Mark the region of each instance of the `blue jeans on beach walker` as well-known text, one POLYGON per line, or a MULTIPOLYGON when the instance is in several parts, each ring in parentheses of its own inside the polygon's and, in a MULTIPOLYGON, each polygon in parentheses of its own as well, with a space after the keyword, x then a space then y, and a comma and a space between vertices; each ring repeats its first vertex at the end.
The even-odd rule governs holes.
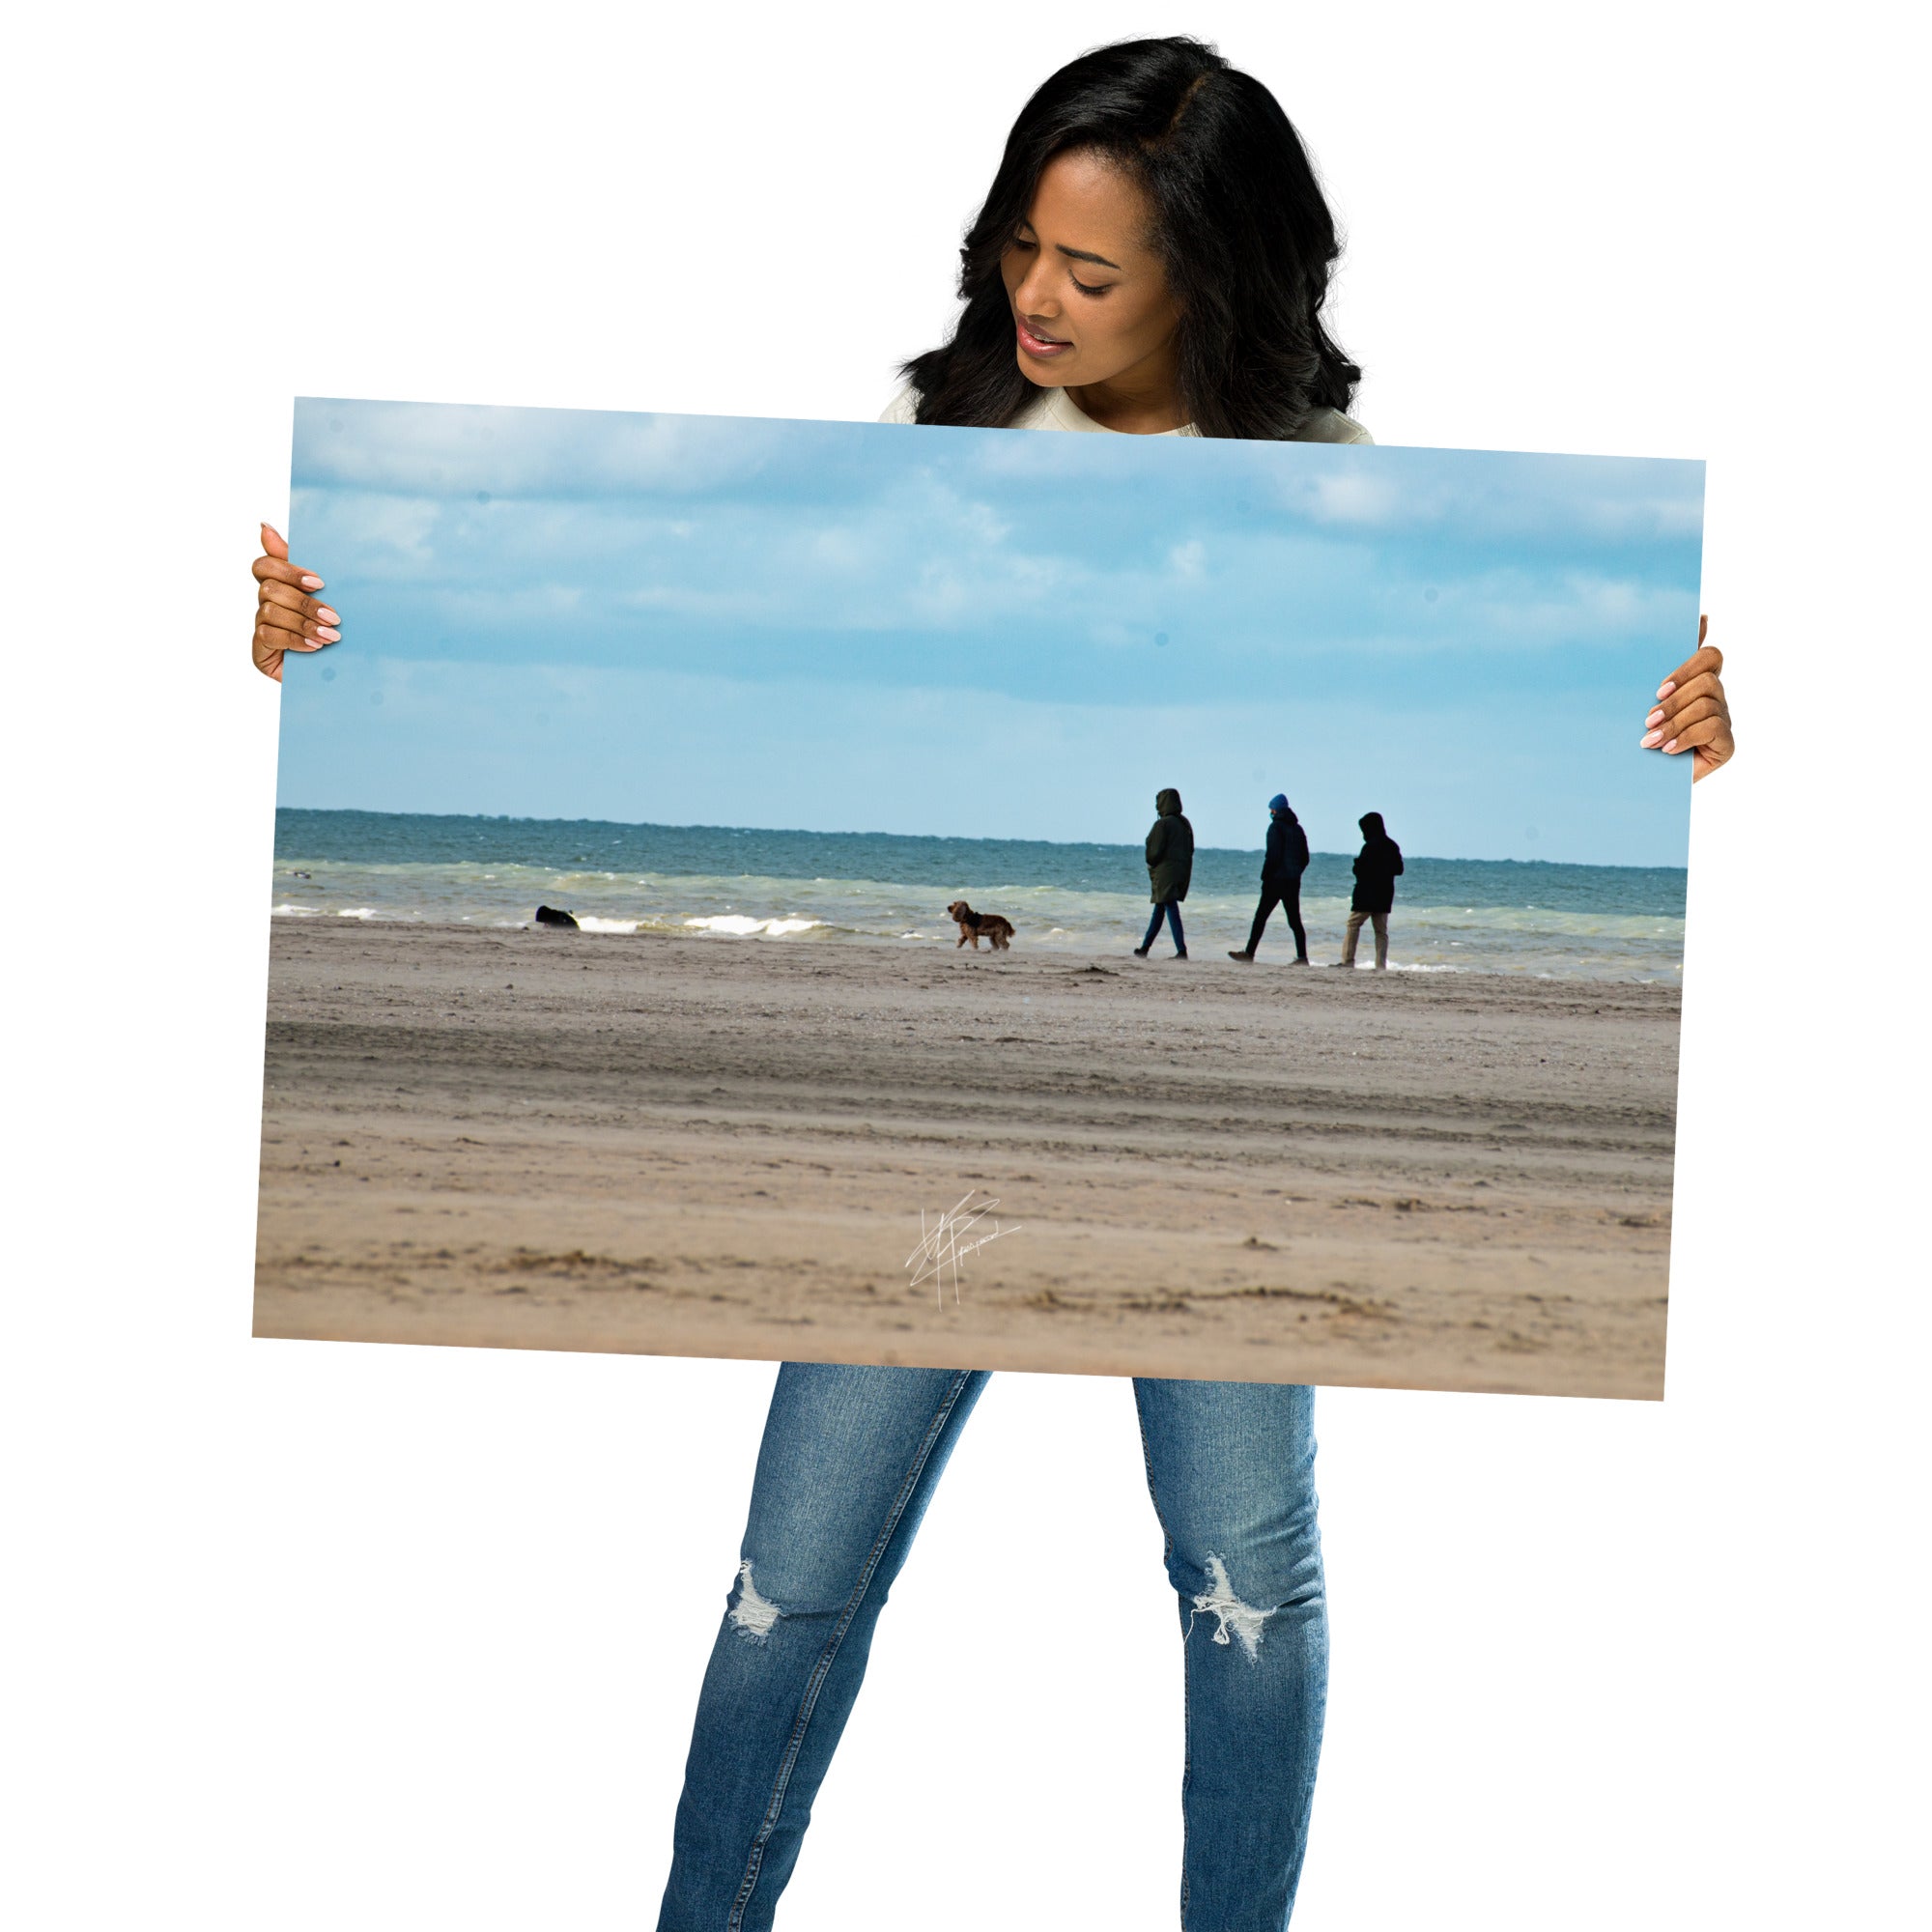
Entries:
MULTIPOLYGON (((860 1688, 873 1629, 954 1443, 988 1378, 981 1372, 786 1364, 780 1371, 759 1456, 741 1559, 703 1683, 674 1831, 674 1856, 658 1932, 755 1932, 772 1926, 817 1793, 860 1688)), ((1312 1390, 1294 1386, 1138 1378, 1134 1383, 1147 1474, 1179 1606, 1186 1714, 1180 1923, 1185 1932, 1283 1932, 1301 1867, 1324 1715, 1328 1636, 1313 1480, 1312 1390)))
POLYGON ((1170 923, 1177 952, 1185 952, 1186 945, 1179 901, 1167 901, 1154 903, 1151 919, 1143 942, 1142 952, 1151 950, 1160 930, 1164 918, 1170 923))

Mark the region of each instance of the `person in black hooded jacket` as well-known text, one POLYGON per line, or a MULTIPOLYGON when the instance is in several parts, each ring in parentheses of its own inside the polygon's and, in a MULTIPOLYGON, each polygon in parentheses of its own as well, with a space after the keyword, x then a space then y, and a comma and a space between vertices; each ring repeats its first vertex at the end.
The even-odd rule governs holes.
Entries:
POLYGON ((1386 833, 1380 812, 1370 811, 1358 821, 1365 842, 1353 865, 1355 880, 1341 966, 1353 969, 1359 931, 1365 921, 1373 922, 1376 938, 1376 971, 1387 970, 1388 916, 1392 909, 1395 878, 1405 870, 1400 847, 1386 833))
POLYGON ((1251 963, 1271 913, 1278 904, 1282 906, 1296 945, 1295 964, 1308 964, 1306 932, 1299 912, 1300 880, 1311 857, 1306 835, 1285 795, 1278 792, 1269 802, 1270 820, 1261 875, 1262 893, 1245 950, 1230 952, 1230 958, 1251 963))

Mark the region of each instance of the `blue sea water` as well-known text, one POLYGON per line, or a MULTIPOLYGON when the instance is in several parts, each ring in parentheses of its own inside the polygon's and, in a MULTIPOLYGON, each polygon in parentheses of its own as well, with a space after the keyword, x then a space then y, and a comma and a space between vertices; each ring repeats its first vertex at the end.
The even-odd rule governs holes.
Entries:
MULTIPOLYGON (((527 924, 540 901, 571 909, 588 930, 663 931, 768 943, 952 944, 957 935, 944 909, 958 896, 1015 923, 1015 949, 1074 954, 1119 953, 1139 941, 1151 911, 1141 845, 1104 844, 279 809, 272 910, 278 916, 506 926, 527 924)), ((1686 883, 1684 869, 1445 859, 1409 854, 1391 923, 1391 966, 1404 971, 1499 973, 1677 983, 1681 977, 1686 883)), ((1209 957, 1245 941, 1258 892, 1260 850, 1199 849, 1183 912, 1191 952, 1209 957)), ((1350 902, 1351 855, 1316 854, 1302 882, 1302 909, 1314 957, 1336 956, 1350 902)), ((1277 912, 1262 956, 1291 958, 1293 944, 1277 912)))

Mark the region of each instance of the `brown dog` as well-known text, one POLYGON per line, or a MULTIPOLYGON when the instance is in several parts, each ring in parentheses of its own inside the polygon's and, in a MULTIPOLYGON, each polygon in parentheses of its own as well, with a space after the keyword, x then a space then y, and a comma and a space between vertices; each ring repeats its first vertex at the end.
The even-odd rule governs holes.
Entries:
POLYGON ((964 947, 970 939, 975 951, 979 950, 980 937, 984 936, 994 951, 1007 950, 1016 929, 1010 922, 1002 916, 976 913, 964 899, 951 903, 946 911, 959 925, 958 945, 964 947))

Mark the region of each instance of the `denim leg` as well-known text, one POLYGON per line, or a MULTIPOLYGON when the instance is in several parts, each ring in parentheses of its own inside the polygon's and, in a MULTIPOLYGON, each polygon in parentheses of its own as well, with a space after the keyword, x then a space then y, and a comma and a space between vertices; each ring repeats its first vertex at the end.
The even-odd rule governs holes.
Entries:
POLYGON ((1327 1626, 1314 1483, 1313 1391, 1303 1386, 1138 1379, 1135 1385, 1150 1487, 1165 1535, 1168 1575, 1179 1597, 1186 1693, 1186 1762, 1182 1785, 1185 1836, 1181 1892, 1182 1932, 1284 1932, 1301 1869, 1323 1724, 1327 1670, 1327 1626))
POLYGON ((1143 950, 1151 950, 1161 929, 1168 908, 1165 903, 1157 902, 1153 905, 1151 918, 1143 942, 1143 950))
POLYGON ((859 1690, 876 1620, 960 1430, 985 1383, 985 1373, 788 1363, 781 1369, 760 1450, 741 1561, 702 1686, 674 1832, 673 1862, 658 1932, 759 1932, 771 1926, 778 1899, 793 1868, 815 1795, 859 1690))
POLYGON ((1170 901, 1166 908, 1170 922, 1177 951, 1185 952, 1186 946, 1179 901, 1170 901))

